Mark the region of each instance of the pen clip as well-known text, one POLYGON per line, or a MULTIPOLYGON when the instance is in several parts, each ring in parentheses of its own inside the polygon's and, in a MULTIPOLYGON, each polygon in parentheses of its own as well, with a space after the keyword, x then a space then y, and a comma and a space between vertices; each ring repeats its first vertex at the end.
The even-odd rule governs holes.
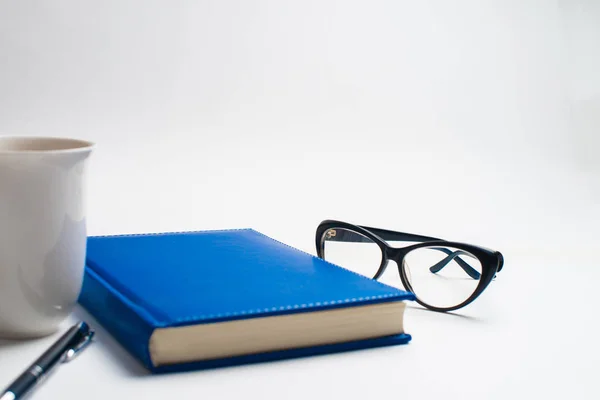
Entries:
POLYGON ((94 331, 90 329, 86 334, 82 336, 81 340, 63 354, 62 361, 64 364, 72 360, 84 349, 90 344, 94 335, 94 331))

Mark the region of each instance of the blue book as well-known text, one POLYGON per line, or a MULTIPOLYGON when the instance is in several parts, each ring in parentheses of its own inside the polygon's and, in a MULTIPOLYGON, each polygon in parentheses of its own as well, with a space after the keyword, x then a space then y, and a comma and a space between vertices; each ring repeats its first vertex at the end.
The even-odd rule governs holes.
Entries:
POLYGON ((252 229, 89 237, 88 242, 85 275, 79 302, 112 334, 123 347, 153 372, 166 372, 217 367, 305 356, 372 347, 406 343, 412 338, 403 330, 403 319, 406 300, 415 300, 413 295, 359 275, 270 238, 252 229))

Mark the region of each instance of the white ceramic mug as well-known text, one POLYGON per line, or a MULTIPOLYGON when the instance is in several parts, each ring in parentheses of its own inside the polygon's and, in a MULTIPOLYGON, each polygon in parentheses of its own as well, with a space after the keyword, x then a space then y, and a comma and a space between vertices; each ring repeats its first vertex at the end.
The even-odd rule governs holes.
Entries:
POLYGON ((90 142, 73 139, 34 137, 0 137, 0 338, 21 338, 45 336, 56 331, 63 320, 69 315, 79 296, 83 278, 87 238, 85 200, 85 173, 87 161, 94 145, 90 142))

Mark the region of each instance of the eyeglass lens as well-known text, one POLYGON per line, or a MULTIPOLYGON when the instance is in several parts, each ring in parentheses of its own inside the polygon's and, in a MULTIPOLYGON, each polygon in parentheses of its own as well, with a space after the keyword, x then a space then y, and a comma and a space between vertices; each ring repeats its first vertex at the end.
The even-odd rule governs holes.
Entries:
MULTIPOLYGON (((406 254, 402 268, 408 281, 414 293, 420 301, 431 306, 441 308, 449 308, 461 304, 474 293, 478 285, 482 270, 481 262, 477 258, 468 252, 452 247, 428 246, 415 249, 406 254)), ((323 258, 327 261, 345 268, 370 278, 374 277, 381 265, 383 257, 381 249, 374 241, 358 232, 342 228, 334 228, 326 231, 322 238, 323 258)), ((401 282, 396 274, 394 283, 390 282, 389 267, 381 280, 385 283, 401 287, 401 282)), ((390 242, 393 247, 403 247, 411 244, 406 242, 390 242)))
POLYGON ((481 264, 477 258, 467 252, 451 247, 432 246, 419 248, 411 251, 405 256, 403 268, 408 281, 418 299, 429 305, 440 308, 449 308, 463 303, 474 293, 478 285, 482 269, 481 264))
POLYGON ((328 229, 324 234, 322 241, 325 260, 370 278, 374 277, 382 262, 383 256, 380 247, 373 241, 369 238, 359 233, 342 228, 328 229))

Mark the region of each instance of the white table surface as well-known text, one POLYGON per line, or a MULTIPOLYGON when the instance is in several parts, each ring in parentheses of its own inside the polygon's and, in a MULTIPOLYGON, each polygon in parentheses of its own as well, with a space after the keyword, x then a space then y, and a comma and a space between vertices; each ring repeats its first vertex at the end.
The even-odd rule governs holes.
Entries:
MULTIPOLYGON (((237 367, 157 376, 148 375, 84 310, 77 308, 63 330, 79 318, 90 322, 97 331, 96 342, 70 364, 62 366, 36 391, 34 399, 92 400, 114 398, 249 399, 413 398, 417 399, 598 398, 597 372, 600 359, 598 312, 600 301, 598 255, 598 206, 588 194, 593 185, 580 185, 585 176, 548 162, 542 175, 521 164, 476 164, 478 158, 455 147, 452 161, 444 158, 445 146, 428 147, 429 157, 418 152, 418 145, 393 158, 389 149, 372 146, 372 138, 354 144, 322 138, 320 149, 313 146, 314 137, 295 139, 294 152, 286 152, 287 144, 262 137, 238 138, 235 146, 227 144, 227 137, 157 136, 128 135, 126 140, 116 135, 97 137, 98 147, 89 164, 89 235, 251 227, 284 242, 314 254, 314 231, 319 221, 328 218, 475 243, 502 251, 506 260, 504 270, 476 302, 455 314, 438 314, 412 306, 406 313, 406 329, 414 338, 408 345, 237 367), (382 191, 389 183, 390 174, 376 174, 362 164, 348 163, 337 169, 337 160, 349 160, 361 153, 364 165, 376 165, 384 171, 410 171, 397 176, 398 185, 382 191), (464 177, 458 188, 454 179, 440 179, 439 175, 464 177), (536 177, 534 186, 530 181, 529 173, 536 177)), ((33 341, 0 343, 0 382, 8 383, 54 340, 55 336, 33 341)))
MULTIPOLYGON (((597 316, 599 270, 594 262, 582 262, 576 276, 565 280, 565 273, 574 266, 564 260, 552 261, 515 254, 490 288, 474 305, 454 314, 440 314, 426 311, 415 304, 406 311, 406 329, 414 336, 411 344, 300 359, 218 369, 156 376, 150 375, 127 353, 82 308, 77 308, 65 327, 79 319, 87 320, 97 331, 96 342, 71 363, 60 367, 36 392, 35 399, 81 399, 133 398, 230 399, 246 398, 283 399, 334 398, 377 398, 396 397, 422 399, 446 398, 457 399, 557 398, 596 398, 600 392, 596 379, 600 354, 597 342, 600 332, 597 316)), ((28 342, 0 342, 0 382, 7 382, 12 378, 54 340, 55 336, 28 342)))

